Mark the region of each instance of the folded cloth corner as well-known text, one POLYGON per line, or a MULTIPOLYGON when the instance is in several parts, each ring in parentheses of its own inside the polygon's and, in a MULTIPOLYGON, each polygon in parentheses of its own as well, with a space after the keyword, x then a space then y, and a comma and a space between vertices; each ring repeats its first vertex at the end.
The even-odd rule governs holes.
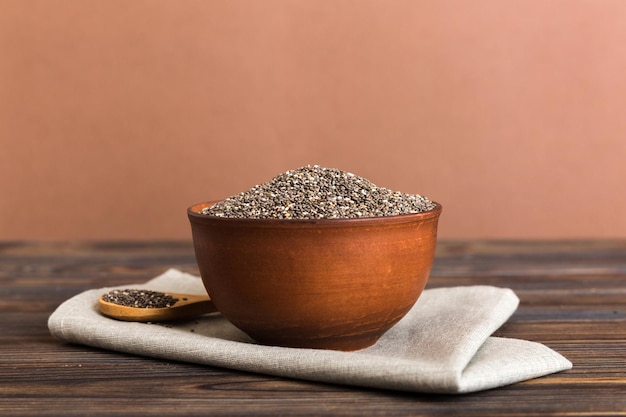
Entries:
MULTIPOLYGON (((314 381, 403 391, 459 394, 495 388, 569 369, 573 366, 566 358, 544 345, 530 341, 490 336, 516 311, 519 301, 513 290, 488 286, 464 286, 425 290, 411 311, 371 347, 354 352, 277 347, 258 344, 218 314, 205 315, 189 321, 172 323, 166 325, 116 321, 101 315, 97 309, 97 301, 101 294, 110 291, 112 287, 86 291, 71 298, 60 305, 48 319, 50 333, 62 341, 144 356, 314 381)), ((171 269, 146 283, 131 284, 116 288, 137 288, 195 294, 206 293, 199 277, 171 269)))

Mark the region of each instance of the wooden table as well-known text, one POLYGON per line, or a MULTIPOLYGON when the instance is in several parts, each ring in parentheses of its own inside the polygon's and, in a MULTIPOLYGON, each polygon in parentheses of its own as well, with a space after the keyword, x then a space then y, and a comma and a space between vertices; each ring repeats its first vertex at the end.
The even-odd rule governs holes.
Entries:
POLYGON ((190 242, 112 243, 42 243, 10 242, 0 243, 0 415, 181 415, 266 415, 325 416, 360 415, 364 416, 445 415, 626 415, 626 241, 546 242, 476 242, 440 242, 429 287, 486 284, 513 288, 521 299, 519 310, 496 334, 541 342, 560 352, 575 364, 572 370, 498 389, 463 396, 412 394, 329 385, 145 358, 61 343, 50 336, 46 322, 49 315, 62 301, 86 289, 144 281, 171 267, 198 274, 190 242))

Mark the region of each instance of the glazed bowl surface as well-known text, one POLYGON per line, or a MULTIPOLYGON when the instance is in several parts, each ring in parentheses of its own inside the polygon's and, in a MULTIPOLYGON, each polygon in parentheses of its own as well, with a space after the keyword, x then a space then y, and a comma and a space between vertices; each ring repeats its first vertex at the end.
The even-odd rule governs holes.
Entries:
POLYGON ((418 299, 428 280, 435 254, 438 221, 442 208, 440 204, 427 212, 394 216, 351 219, 290 220, 270 219, 238 219, 211 216, 199 213, 216 202, 205 202, 189 207, 187 211, 191 226, 195 255, 203 283, 218 310, 233 324, 259 343, 278 346, 346 350, 358 350, 372 345, 408 312, 418 299))

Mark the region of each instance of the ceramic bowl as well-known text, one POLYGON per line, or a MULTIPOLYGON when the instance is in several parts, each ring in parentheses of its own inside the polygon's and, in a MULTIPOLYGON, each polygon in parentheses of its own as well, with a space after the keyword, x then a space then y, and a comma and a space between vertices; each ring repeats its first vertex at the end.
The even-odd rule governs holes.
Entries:
POLYGON ((233 324, 259 343, 279 346, 344 350, 358 350, 372 345, 408 312, 418 299, 428 279, 435 253, 438 219, 442 209, 441 205, 424 213, 372 218, 303 220, 220 218, 199 213, 214 201, 191 206, 188 210, 196 259, 204 286, 219 311, 233 324))

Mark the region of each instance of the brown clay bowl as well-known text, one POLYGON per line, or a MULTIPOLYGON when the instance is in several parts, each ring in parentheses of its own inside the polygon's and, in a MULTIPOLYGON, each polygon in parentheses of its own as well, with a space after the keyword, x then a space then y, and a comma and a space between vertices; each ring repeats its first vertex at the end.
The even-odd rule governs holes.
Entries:
POLYGON ((442 209, 441 205, 425 213, 373 218, 304 220, 252 219, 219 218, 198 213, 212 203, 196 204, 188 209, 196 258, 203 283, 218 310, 233 324, 258 342, 269 345, 342 350, 358 350, 373 344, 408 312, 418 299, 427 282, 434 258, 438 219, 442 209))

